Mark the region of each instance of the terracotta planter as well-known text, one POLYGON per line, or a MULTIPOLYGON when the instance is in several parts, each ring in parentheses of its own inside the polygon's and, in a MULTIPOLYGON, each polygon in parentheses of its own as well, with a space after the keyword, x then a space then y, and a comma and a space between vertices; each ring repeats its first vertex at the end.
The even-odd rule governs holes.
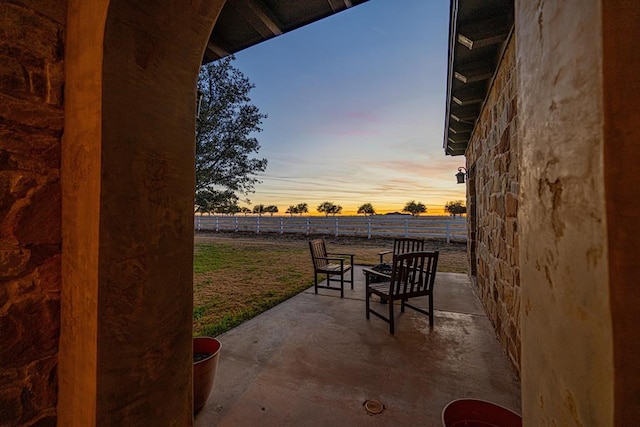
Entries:
POLYGON ((198 337, 193 339, 193 355, 206 353, 208 356, 193 363, 193 391, 194 413, 200 411, 204 406, 210 394, 215 378, 221 346, 220 341, 214 338, 204 337, 198 337))
POLYGON ((522 427, 522 419, 520 415, 508 409, 496 404, 486 401, 475 399, 459 399, 451 402, 444 407, 442 414, 442 421, 443 427, 522 427))

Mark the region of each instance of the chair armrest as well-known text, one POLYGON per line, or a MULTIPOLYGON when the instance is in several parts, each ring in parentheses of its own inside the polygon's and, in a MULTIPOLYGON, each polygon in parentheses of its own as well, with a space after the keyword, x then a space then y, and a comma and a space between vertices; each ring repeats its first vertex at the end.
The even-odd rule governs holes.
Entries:
MULTIPOLYGON (((330 252, 332 253, 327 252, 327 255, 332 255, 345 256, 350 257, 350 263, 353 264, 354 256, 355 256, 354 254, 342 253, 338 253, 330 252)), ((340 258, 343 259, 345 258, 340 258)))
POLYGON ((365 268, 362 270, 365 275, 369 275, 369 274, 384 278, 391 280, 391 275, 385 274, 371 269, 365 268))
POLYGON ((314 257, 314 259, 317 259, 331 261, 340 261, 340 262, 344 261, 344 258, 334 257, 314 257))
POLYGON ((378 253, 378 254, 380 258, 380 263, 383 263, 384 261, 384 255, 391 253, 393 252, 390 250, 386 250, 378 253))

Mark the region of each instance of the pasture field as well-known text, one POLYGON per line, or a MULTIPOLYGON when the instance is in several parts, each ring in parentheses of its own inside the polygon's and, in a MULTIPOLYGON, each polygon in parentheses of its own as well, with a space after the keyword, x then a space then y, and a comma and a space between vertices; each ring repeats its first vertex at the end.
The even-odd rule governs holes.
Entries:
MULTIPOLYGON (((264 233, 232 233, 197 233, 195 238, 194 259, 194 335, 216 336, 232 328, 306 289, 314 283, 307 235, 264 233)), ((392 248, 393 238, 325 237, 328 249, 333 252, 355 253, 355 264, 374 265, 379 262, 378 252, 392 248)), ((437 271, 467 273, 466 244, 445 242, 441 240, 428 240, 427 249, 441 251, 437 271)))

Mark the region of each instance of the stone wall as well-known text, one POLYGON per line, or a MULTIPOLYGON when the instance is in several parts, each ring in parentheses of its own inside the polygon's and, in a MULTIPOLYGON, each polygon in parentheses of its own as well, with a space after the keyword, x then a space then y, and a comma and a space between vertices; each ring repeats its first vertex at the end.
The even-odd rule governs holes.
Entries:
POLYGON ((500 342, 516 369, 520 370, 520 293, 517 213, 518 209, 519 171, 517 116, 517 78, 515 56, 515 38, 512 37, 508 44, 484 106, 473 133, 466 155, 469 173, 468 192, 470 270, 480 297, 493 324, 500 342))
POLYGON ((60 324, 61 244, 60 147, 63 126, 63 64, 66 5, 65 0, 11 0, 0 3, 0 426, 24 425, 53 426, 56 422, 57 378, 56 371, 60 324))

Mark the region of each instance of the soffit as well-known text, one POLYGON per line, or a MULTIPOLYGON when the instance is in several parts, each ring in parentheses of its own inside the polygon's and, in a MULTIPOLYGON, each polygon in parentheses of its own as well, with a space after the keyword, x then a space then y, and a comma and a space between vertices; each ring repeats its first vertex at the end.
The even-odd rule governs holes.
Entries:
POLYGON ((473 130, 486 98, 502 54, 505 42, 514 23, 514 9, 513 0, 451 0, 449 38, 448 80, 445 123, 444 147, 446 155, 464 155, 473 130))
POLYGON ((208 63, 237 52, 274 37, 288 32, 365 2, 368 0, 227 0, 221 12, 210 37, 203 58, 203 64, 208 63))

